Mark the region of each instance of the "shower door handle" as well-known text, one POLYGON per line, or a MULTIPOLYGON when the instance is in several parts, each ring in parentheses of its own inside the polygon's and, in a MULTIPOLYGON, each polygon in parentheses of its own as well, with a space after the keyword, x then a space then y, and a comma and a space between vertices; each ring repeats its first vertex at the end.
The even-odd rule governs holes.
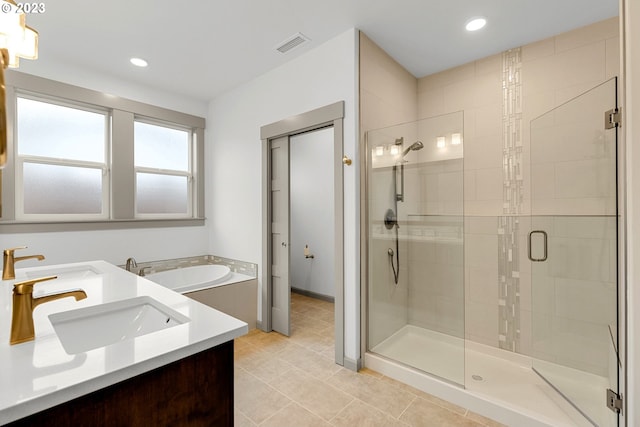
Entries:
POLYGON ((547 260, 548 250, 547 245, 548 247, 548 236, 546 232, 542 230, 534 230, 529 233, 528 238, 528 257, 530 261, 535 262, 543 262, 547 260), (534 258, 532 254, 532 236, 535 234, 541 234, 543 237, 543 256, 540 258, 534 258))

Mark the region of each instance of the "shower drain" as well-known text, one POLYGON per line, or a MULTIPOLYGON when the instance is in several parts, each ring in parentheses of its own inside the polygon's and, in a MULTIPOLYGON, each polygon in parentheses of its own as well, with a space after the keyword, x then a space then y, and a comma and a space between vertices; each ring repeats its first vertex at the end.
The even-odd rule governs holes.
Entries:
POLYGON ((482 376, 474 374, 471 378, 476 381, 482 381, 484 380, 482 376))

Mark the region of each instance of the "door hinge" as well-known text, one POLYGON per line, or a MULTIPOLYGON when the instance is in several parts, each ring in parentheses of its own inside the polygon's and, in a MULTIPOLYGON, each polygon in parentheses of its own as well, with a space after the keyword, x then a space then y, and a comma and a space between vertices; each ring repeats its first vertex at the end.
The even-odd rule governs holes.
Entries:
POLYGON ((607 389, 607 407, 615 413, 620 414, 622 410, 622 397, 614 391, 610 389, 607 389))
POLYGON ((621 111, 618 107, 605 112, 605 129, 611 129, 617 127, 621 127, 621 111))

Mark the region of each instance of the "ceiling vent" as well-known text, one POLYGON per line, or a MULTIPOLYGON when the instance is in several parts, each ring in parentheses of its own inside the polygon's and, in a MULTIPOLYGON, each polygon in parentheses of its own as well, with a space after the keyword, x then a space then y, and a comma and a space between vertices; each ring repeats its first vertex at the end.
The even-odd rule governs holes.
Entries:
POLYGON ((301 33, 296 33, 279 44, 276 48, 276 50, 284 54, 301 45, 311 40, 305 36, 301 33))

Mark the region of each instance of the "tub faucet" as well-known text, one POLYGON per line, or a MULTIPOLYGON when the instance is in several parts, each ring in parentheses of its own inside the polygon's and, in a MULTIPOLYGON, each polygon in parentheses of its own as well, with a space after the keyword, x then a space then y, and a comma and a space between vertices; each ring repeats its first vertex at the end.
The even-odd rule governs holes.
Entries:
POLYGON ((135 259, 136 258, 131 257, 126 260, 126 262, 125 269, 130 272, 132 268, 137 268, 137 263, 135 259))
POLYGON ((14 250, 25 249, 28 247, 24 246, 4 250, 3 259, 3 269, 2 280, 15 279, 15 262, 30 259, 34 259, 43 260, 46 258, 42 255, 34 255, 18 257, 14 257, 14 250))
POLYGON ((74 297, 77 301, 86 298, 86 292, 79 289, 53 294, 46 295, 36 298, 33 297, 33 288, 36 283, 49 280, 56 279, 58 276, 47 276, 13 284, 13 297, 12 318, 10 342, 11 345, 17 344, 33 340, 35 336, 35 332, 33 320, 33 311, 38 305, 66 297, 74 297))

